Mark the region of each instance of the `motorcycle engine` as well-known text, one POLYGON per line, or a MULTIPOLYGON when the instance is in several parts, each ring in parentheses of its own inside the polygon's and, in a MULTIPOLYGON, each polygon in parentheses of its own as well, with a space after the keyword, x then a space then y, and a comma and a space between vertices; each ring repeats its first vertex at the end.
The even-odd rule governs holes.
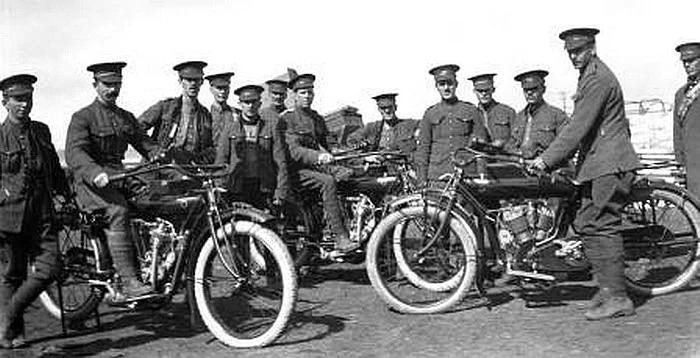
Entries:
POLYGON ((155 222, 150 222, 140 219, 132 219, 132 225, 135 233, 134 237, 137 249, 141 271, 141 277, 144 282, 150 282, 154 288, 159 288, 160 284, 169 279, 173 271, 176 260, 180 253, 186 236, 176 232, 174 225, 171 222, 157 217, 155 222))
POLYGON ((368 239, 376 224, 376 219, 374 214, 376 206, 369 197, 363 194, 358 194, 360 195, 348 197, 345 199, 349 214, 346 220, 347 220, 351 241, 362 242, 368 239))
POLYGON ((498 218, 498 236, 501 246, 505 251, 508 258, 514 257, 520 252, 522 247, 530 247, 533 243, 543 241, 549 237, 548 233, 554 228, 555 216, 555 211, 545 199, 513 199, 511 200, 501 200, 498 218))

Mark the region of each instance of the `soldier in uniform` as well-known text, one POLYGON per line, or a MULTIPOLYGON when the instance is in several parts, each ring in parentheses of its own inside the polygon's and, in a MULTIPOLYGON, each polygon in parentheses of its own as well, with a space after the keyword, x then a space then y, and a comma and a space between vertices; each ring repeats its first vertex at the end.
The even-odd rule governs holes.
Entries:
POLYGON ((386 93, 371 97, 376 101, 378 110, 382 117, 381 121, 377 121, 369 123, 364 127, 352 133, 348 139, 349 144, 355 146, 364 143, 368 144, 371 150, 385 149, 388 150, 399 150, 403 153, 412 156, 416 148, 416 140, 419 122, 411 119, 399 119, 396 114, 397 107, 396 100, 397 93, 386 93))
POLYGON ((180 163, 186 162, 209 163, 213 162, 216 152, 213 141, 212 126, 212 119, 208 110, 199 102, 197 97, 203 81, 203 68, 208 64, 200 61, 191 61, 178 64, 173 69, 178 72, 182 93, 179 97, 162 100, 153 105, 138 118, 140 125, 147 131, 153 129, 151 137, 157 141, 162 151, 170 153, 180 163))
POLYGON ((117 302, 148 293, 151 289, 138 279, 138 267, 133 240, 131 236, 129 211, 127 202, 125 198, 131 190, 126 181, 110 183, 108 175, 118 173, 124 170, 123 159, 129 144, 145 158, 154 158, 158 152, 158 146, 139 125, 133 114, 119 107, 116 102, 122 86, 122 69, 127 65, 123 61, 112 63, 99 63, 87 67, 88 71, 93 73, 93 85, 98 96, 92 103, 74 113, 68 128, 66 142, 66 161, 69 168, 73 171, 78 204, 86 211, 104 210, 108 223, 105 233, 108 248, 111 254, 111 263, 108 258, 98 264, 100 270, 109 270, 113 265, 122 282, 117 288, 120 293, 111 299, 117 302))
POLYGON ((220 136, 226 124, 233 121, 233 113, 234 109, 228 105, 227 101, 229 97, 230 91, 231 77, 235 74, 232 72, 226 72, 205 76, 205 79, 209 81, 210 88, 214 101, 210 107, 212 122, 212 137, 214 145, 218 145, 220 136))
POLYGON ((247 85, 238 88, 233 92, 239 97, 240 115, 235 115, 232 121, 227 124, 219 142, 215 164, 229 164, 231 173, 227 178, 224 186, 234 195, 235 199, 247 202, 257 207, 269 207, 271 202, 278 204, 287 199, 289 193, 284 133, 280 129, 278 116, 274 113, 260 114, 262 86, 247 85))
POLYGON ((687 82, 675 93, 674 112, 674 149, 676 160, 685 167, 687 184, 688 189, 695 195, 700 196, 700 147, 699 143, 700 125, 700 84, 700 42, 683 43, 675 48, 680 53, 680 57, 687 75, 687 82))
POLYGON ((623 92, 619 82, 608 66, 599 59, 596 53, 595 35, 600 31, 588 28, 577 28, 562 32, 559 36, 564 41, 566 50, 573 65, 580 72, 573 114, 569 123, 545 151, 532 162, 532 167, 542 170, 553 168, 567 160, 578 150, 577 168, 577 180, 582 183, 581 204, 574 222, 574 230, 584 238, 586 254, 592 266, 592 271, 598 282, 599 291, 593 298, 585 315, 588 320, 598 320, 635 314, 634 304, 627 295, 625 285, 623 239, 616 231, 616 227, 621 224, 621 210, 628 200, 634 175, 633 170, 641 165, 631 143, 629 122, 625 115, 623 92))
POLYGON ((69 191, 51 136, 48 126, 30 118, 33 101, 33 84, 38 80, 34 75, 22 74, 6 78, 0 82, 2 93, 2 103, 9 114, 0 126, 0 348, 16 348, 25 345, 23 312, 60 273, 57 248, 57 228, 51 195, 55 193, 67 196, 69 191), (33 262, 33 269, 28 272, 28 261, 33 262))
POLYGON ((502 147, 509 141, 511 134, 511 127, 516 114, 515 110, 506 104, 500 103, 493 98, 493 93, 495 92, 495 88, 493 79, 496 74, 489 73, 477 75, 469 78, 473 83, 473 90, 478 100, 478 108, 483 118, 492 145, 502 147))
POLYGON ((549 72, 542 70, 532 70, 520 74, 513 78, 521 84, 527 104, 524 109, 517 113, 511 127, 511 137, 506 146, 507 150, 521 153, 527 159, 533 159, 544 151, 561 131, 568 122, 569 118, 564 111, 547 103, 544 99, 545 88, 545 78, 549 72))
POLYGON ((271 101, 270 105, 264 108, 263 107, 263 111, 271 110, 279 114, 283 112, 287 109, 285 103, 287 97, 288 83, 282 80, 274 79, 266 81, 271 101))
POLYGON ((337 195, 337 182, 333 174, 323 169, 319 166, 328 166, 334 160, 327 143, 328 130, 323 117, 311 108, 314 97, 314 86, 315 76, 311 74, 303 74, 293 78, 288 84, 294 93, 295 107, 283 112, 281 118, 291 158, 290 169, 298 175, 299 183, 303 189, 320 191, 324 210, 331 229, 335 235, 336 249, 339 253, 347 253, 358 248, 360 244, 350 240, 343 218, 337 195))
MULTIPOLYGON (((427 109, 420 123, 419 138, 415 162, 419 182, 425 184, 429 180, 435 180, 443 174, 451 172, 453 168, 451 158, 455 150, 468 146, 475 138, 486 142, 488 135, 478 108, 469 102, 460 101, 456 94, 458 83, 456 76, 459 66, 451 64, 434 67, 428 72, 434 76, 435 86, 442 100, 427 109)), ((475 173, 475 165, 467 171, 475 173)))

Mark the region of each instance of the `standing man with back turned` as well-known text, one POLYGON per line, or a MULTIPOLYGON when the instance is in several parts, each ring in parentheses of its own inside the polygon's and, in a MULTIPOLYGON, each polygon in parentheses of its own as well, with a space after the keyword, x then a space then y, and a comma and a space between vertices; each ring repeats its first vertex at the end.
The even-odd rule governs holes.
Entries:
POLYGON ((685 167, 687 186, 692 193, 700 197, 700 98, 700 52, 700 42, 684 43, 676 47, 676 51, 680 53, 680 58, 687 75, 687 82, 676 92, 674 106, 674 149, 676 160, 685 167))
POLYGON ((631 143, 629 122, 625 115, 623 94, 619 82, 608 66, 599 59, 596 52, 595 36, 600 31, 588 28, 577 28, 562 32, 559 36, 565 43, 565 48, 574 67, 580 72, 574 109, 570 122, 543 153, 533 161, 532 166, 540 170, 553 168, 567 160, 578 150, 577 171, 577 180, 582 183, 580 207, 573 225, 575 231, 584 238, 584 247, 600 290, 593 298, 585 315, 587 320, 598 320, 635 314, 634 304, 627 295, 625 285, 623 239, 616 231, 621 222, 621 209, 627 203, 635 174, 633 170, 641 165, 631 143))

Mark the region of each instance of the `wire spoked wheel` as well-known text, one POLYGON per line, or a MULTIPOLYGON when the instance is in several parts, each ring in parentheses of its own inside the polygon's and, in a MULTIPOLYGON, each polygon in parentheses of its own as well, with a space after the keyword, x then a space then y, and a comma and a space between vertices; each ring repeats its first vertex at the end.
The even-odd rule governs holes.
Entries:
POLYGON ((237 248, 224 250, 225 265, 212 239, 208 239, 199 253, 195 269, 194 293, 197 306, 204 322, 210 331, 225 344, 235 347, 254 347, 269 345, 282 334, 294 309, 297 292, 296 276, 292 260, 283 242, 271 231, 253 223, 240 221, 227 224, 225 230, 219 230, 220 234, 228 235, 237 248), (233 263, 239 270, 238 275, 232 275, 226 266, 233 263))
POLYGON ((694 277, 698 269, 700 253, 700 241, 698 237, 700 230, 700 211, 695 202, 684 189, 664 183, 651 182, 645 191, 639 190, 633 201, 623 208, 623 224, 631 228, 622 230, 625 254, 625 274, 629 288, 639 294, 650 296, 665 294, 682 288, 694 277))
POLYGON ((439 224, 438 218, 446 219, 447 214, 432 206, 425 208, 418 205, 401 209, 382 219, 373 233, 367 247, 367 270, 371 283, 381 298, 392 308, 403 313, 422 314, 443 312, 459 303, 469 291, 476 272, 476 255, 474 245, 474 231, 469 224, 450 215, 444 234, 434 238, 439 224))

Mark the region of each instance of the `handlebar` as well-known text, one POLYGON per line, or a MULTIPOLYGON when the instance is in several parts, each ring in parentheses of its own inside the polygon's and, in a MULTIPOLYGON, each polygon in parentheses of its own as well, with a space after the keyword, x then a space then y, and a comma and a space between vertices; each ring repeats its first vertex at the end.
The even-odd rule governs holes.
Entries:
POLYGON ((200 178, 211 178, 222 177, 228 174, 228 170, 229 166, 225 164, 189 164, 185 165, 175 164, 160 164, 151 162, 141 165, 122 173, 111 175, 108 178, 110 182, 118 181, 139 175, 166 170, 174 170, 185 176, 200 178))
POLYGON ((371 151, 365 152, 360 153, 335 156, 333 162, 337 163, 338 162, 346 161, 350 160, 373 156, 379 156, 385 158, 383 159, 391 160, 395 158, 406 158, 406 156, 399 151, 371 151))

